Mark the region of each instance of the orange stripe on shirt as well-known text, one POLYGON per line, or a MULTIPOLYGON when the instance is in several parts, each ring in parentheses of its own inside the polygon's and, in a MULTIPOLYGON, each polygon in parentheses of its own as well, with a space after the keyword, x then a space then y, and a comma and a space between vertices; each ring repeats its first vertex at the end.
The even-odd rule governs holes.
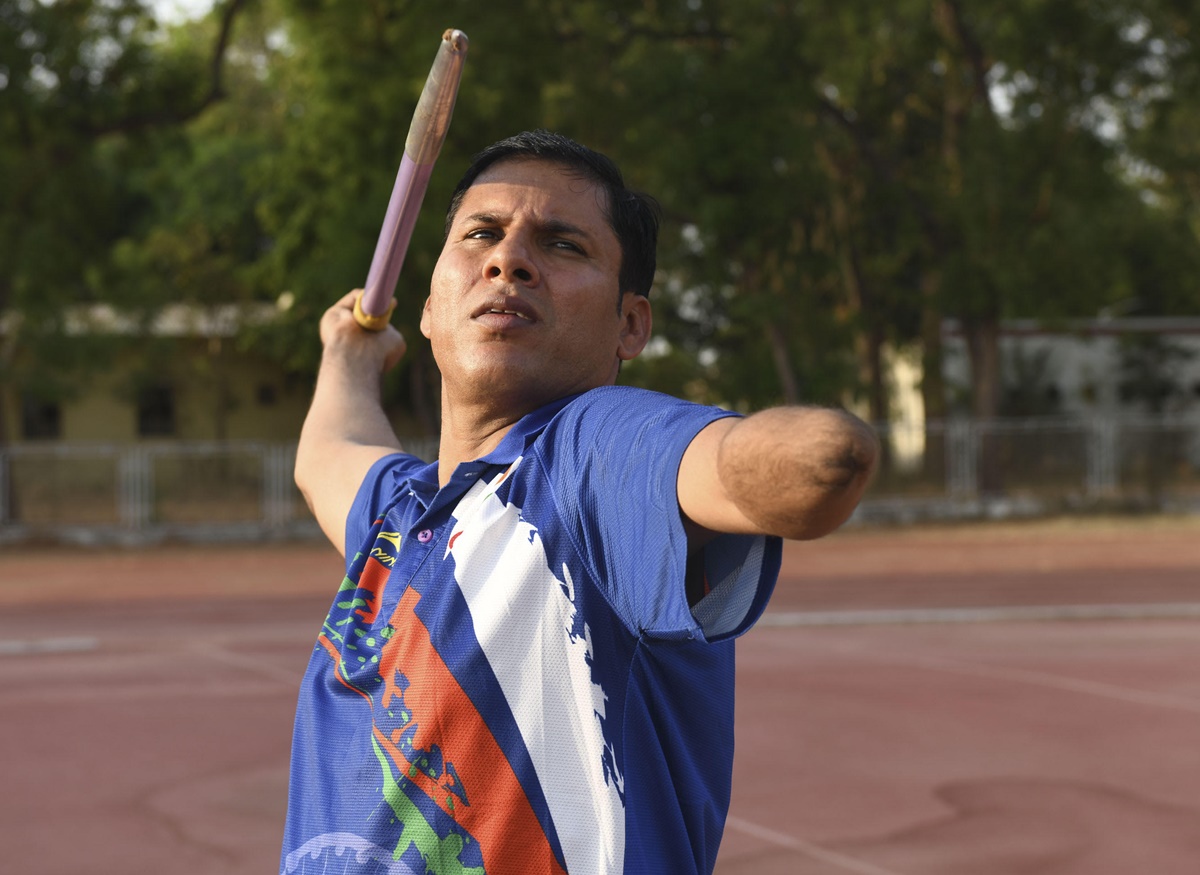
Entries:
MULTIPOLYGON (((389 622, 396 632, 381 651, 380 674, 384 681, 383 708, 402 695, 397 673, 402 673, 410 684, 403 691, 404 703, 416 720, 414 747, 428 749, 438 745, 447 763, 452 763, 468 794, 469 806, 450 806, 445 790, 433 796, 440 806, 478 841, 488 875, 521 874, 531 872, 564 873, 518 778, 484 720, 434 648, 427 628, 414 612, 420 594, 410 588, 405 591, 389 622)), ((408 774, 409 763, 393 744, 385 746, 403 774, 408 774)))
POLYGON ((383 593, 391 570, 371 556, 366 562, 358 580, 358 591, 356 595, 366 603, 366 609, 358 608, 353 612, 368 624, 373 624, 377 617, 383 593))

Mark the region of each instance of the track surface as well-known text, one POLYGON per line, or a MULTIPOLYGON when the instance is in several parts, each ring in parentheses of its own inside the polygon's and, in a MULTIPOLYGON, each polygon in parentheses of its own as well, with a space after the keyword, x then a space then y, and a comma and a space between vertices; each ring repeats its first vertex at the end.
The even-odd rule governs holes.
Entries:
MULTIPOLYGON (((902 530, 851 530, 811 544, 788 544, 779 588, 764 622, 741 641, 734 800, 716 873, 770 875, 1130 875, 1193 875, 1200 846, 1200 521, 1156 520, 902 530), (1082 607, 1101 619, 1067 620, 1082 607)), ((0 795, 0 846, 5 870, 40 875, 130 873, 247 875, 275 871, 285 802, 288 747, 297 684, 341 567, 329 548, 305 546, 105 552, 78 548, 0 552, 0 734, 5 792, 0 795)))

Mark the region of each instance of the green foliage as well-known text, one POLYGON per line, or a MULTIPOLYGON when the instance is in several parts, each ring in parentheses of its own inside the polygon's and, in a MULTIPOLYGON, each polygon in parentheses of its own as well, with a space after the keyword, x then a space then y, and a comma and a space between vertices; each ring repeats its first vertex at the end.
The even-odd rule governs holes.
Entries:
POLYGON ((1195 314, 1200 224, 1198 12, 1171 0, 1020 0, 779 3, 775 0, 515 0, 507 5, 403 0, 224 0, 203 20, 165 27, 137 0, 0 0, 0 312, 23 314, 22 329, 7 334, 0 383, 12 386, 67 366, 62 315, 72 303, 104 302, 147 315, 165 302, 291 304, 271 326, 249 328, 242 339, 304 373, 316 368, 316 320, 332 300, 364 282, 418 95, 445 27, 462 27, 472 40, 456 114, 401 276, 396 320, 413 348, 401 373, 388 382, 389 402, 431 420, 428 355, 416 323, 441 242, 443 205, 471 154, 496 139, 533 126, 559 129, 617 158, 634 186, 653 192, 663 204, 655 354, 625 367, 624 380, 744 409, 790 400, 833 402, 861 396, 883 411, 876 363, 881 343, 937 345, 941 317, 961 318, 969 331, 1012 316, 1060 321, 1131 301, 1142 314, 1195 314))

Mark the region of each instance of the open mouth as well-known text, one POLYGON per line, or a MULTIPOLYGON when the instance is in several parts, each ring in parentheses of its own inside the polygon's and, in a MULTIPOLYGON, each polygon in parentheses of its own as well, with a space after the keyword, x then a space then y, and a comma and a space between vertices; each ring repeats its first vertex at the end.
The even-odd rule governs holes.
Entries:
POLYGON ((494 308, 490 308, 485 312, 488 314, 496 314, 508 316, 513 316, 528 321, 532 321, 532 319, 526 314, 512 310, 494 308))
POLYGON ((533 323, 537 321, 537 314, 531 306, 522 299, 512 296, 505 297, 482 303, 474 312, 473 318, 494 321, 506 320, 510 322, 533 323))

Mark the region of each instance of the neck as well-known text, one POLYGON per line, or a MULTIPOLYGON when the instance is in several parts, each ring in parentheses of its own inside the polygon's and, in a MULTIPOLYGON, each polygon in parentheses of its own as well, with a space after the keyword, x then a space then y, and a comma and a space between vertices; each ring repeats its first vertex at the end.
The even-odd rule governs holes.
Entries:
POLYGON ((438 470, 440 487, 446 485, 458 464, 472 461, 486 455, 497 447, 515 424, 527 413, 531 411, 494 404, 478 404, 470 405, 451 403, 443 386, 442 415, 438 470))

